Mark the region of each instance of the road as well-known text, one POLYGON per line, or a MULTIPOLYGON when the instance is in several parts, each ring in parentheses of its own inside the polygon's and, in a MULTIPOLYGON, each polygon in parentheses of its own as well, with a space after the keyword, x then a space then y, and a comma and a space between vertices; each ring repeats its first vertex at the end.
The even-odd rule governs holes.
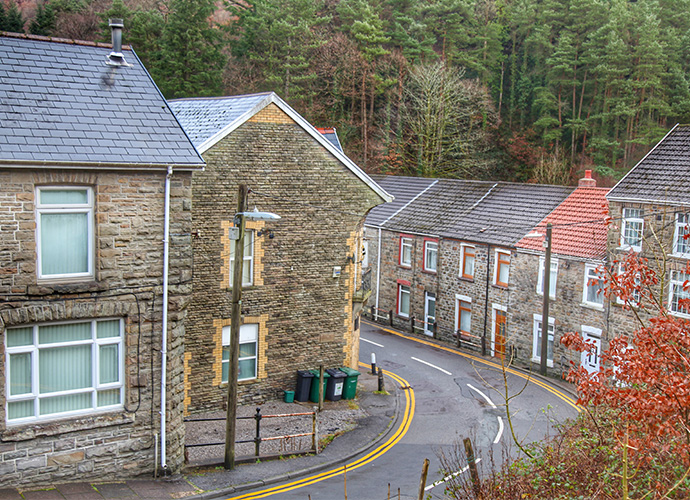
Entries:
MULTIPOLYGON (((423 340, 406 338, 387 328, 363 322, 361 328, 360 361, 369 364, 372 352, 376 354, 377 363, 388 375, 386 387, 392 391, 394 385, 411 387, 404 390, 406 410, 390 446, 375 457, 358 457, 349 463, 346 479, 348 499, 387 500, 389 484, 392 498, 398 498, 398 487, 401 499, 416 499, 424 458, 430 459, 427 492, 432 498, 443 498, 444 478, 441 456, 445 455, 460 468, 459 462, 449 457, 463 453, 462 441, 466 436, 471 439, 481 466, 490 463, 491 454, 499 463, 504 453, 516 453, 509 430, 505 401, 504 373, 494 359, 465 354, 460 355, 452 350, 423 340)), ((510 404, 511 420, 517 437, 526 442, 540 439, 553 432, 553 423, 578 414, 574 402, 564 393, 538 379, 531 379, 526 373, 510 369, 506 376, 510 404)), ((273 498, 308 500, 337 500, 344 497, 345 479, 341 473, 326 478, 316 477, 304 486, 288 491, 278 489, 273 498)))

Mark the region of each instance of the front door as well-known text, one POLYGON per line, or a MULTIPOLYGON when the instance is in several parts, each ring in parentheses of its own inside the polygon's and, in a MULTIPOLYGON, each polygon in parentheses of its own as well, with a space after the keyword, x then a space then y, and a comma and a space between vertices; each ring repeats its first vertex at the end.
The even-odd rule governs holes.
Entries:
POLYGON ((582 330, 583 340, 591 345, 593 342, 594 348, 590 351, 581 353, 581 364, 590 374, 599 372, 600 366, 601 336, 602 330, 582 325, 582 330))
POLYGON ((425 316, 424 333, 429 336, 433 336, 434 332, 433 325, 436 319, 435 314, 435 309, 436 303, 435 294, 427 292, 425 294, 425 316))
POLYGON ((495 320, 494 321, 494 356, 503 359, 505 354, 505 341, 507 317, 507 313, 500 309, 494 309, 495 320))

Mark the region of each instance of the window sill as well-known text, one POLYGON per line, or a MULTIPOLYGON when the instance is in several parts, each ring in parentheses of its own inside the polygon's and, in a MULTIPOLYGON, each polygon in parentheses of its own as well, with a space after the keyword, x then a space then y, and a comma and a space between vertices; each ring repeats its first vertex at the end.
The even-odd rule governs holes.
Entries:
POLYGON ((58 417, 54 420, 35 421, 15 424, 4 423, 8 426, 0 435, 3 441, 25 441, 34 439, 40 436, 52 436, 85 430, 131 424, 135 423, 135 414, 116 410, 109 413, 81 415, 81 416, 58 417))
POLYGON ((690 314, 683 313, 671 311, 669 311, 669 314, 673 315, 672 316, 686 319, 690 319, 690 314))
POLYGON ((471 277, 462 275, 457 277, 459 278, 458 279, 472 283, 475 281, 474 278, 475 277, 471 277))
POLYGON ((508 290, 508 285, 499 284, 495 283, 494 283, 491 285, 495 288, 503 290, 508 290))
POLYGON ((604 311, 604 307, 603 305, 588 303, 582 302, 584 303, 580 303, 581 307, 585 308, 602 312, 604 311))
POLYGON ((672 253, 668 255, 671 256, 669 257, 680 259, 690 259, 690 254, 680 253, 672 253))
POLYGON ((632 250, 636 253, 640 253, 642 249, 641 247, 637 247, 627 246, 628 247, 622 246, 620 246, 616 248, 617 251, 628 252, 631 250, 632 250))
POLYGON ((439 274, 437 272, 437 271, 430 270, 424 269, 421 271, 426 274, 435 275, 439 274))
POLYGON ((398 267, 404 269, 412 269, 411 263, 410 265, 402 264, 398 264, 398 267))
POLYGON ((92 277, 81 279, 38 279, 36 285, 29 286, 29 293, 36 295, 47 295, 55 293, 72 293, 97 292, 107 290, 107 286, 103 283, 97 281, 92 277))

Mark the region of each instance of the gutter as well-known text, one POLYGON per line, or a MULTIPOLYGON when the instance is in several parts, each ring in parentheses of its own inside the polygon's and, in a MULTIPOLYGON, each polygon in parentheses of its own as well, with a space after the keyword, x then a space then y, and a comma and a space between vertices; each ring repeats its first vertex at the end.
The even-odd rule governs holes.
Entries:
MULTIPOLYGON (((72 162, 43 160, 39 161, 33 160, 0 160, 0 167, 5 168, 34 169, 32 168, 59 169, 67 169, 72 170, 89 168, 89 169, 112 170, 159 170, 166 171, 171 167, 167 164, 139 163, 120 163, 98 162, 72 162)), ((204 163, 196 164, 176 165, 176 170, 191 171, 203 171, 205 167, 204 163)))

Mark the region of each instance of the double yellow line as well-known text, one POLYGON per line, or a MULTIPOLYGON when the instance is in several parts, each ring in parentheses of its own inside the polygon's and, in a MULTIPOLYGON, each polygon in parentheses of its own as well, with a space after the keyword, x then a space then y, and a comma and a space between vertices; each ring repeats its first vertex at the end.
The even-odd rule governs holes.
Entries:
MULTIPOLYGON (((415 399, 414 392, 407 381, 395 374, 384 370, 384 374, 395 380, 403 389, 405 396, 405 408, 401 422, 394 434, 384 443, 366 455, 346 465, 289 483, 259 491, 229 498, 228 500, 245 500, 258 499, 304 487, 343 474, 347 471, 353 470, 368 464, 384 454, 403 438, 408 431, 414 415, 415 407, 415 399)), ((363 362, 359 365, 366 366, 363 362)))
POLYGON ((504 367, 500 364, 474 355, 461 352, 457 350, 439 344, 414 337, 410 337, 394 330, 385 328, 378 324, 363 321, 362 322, 399 337, 422 344, 426 345, 464 357, 480 364, 486 365, 499 370, 505 369, 506 372, 512 374, 536 385, 551 393, 581 413, 582 409, 576 402, 577 401, 565 393, 529 373, 525 373, 521 371, 508 367, 504 367))

